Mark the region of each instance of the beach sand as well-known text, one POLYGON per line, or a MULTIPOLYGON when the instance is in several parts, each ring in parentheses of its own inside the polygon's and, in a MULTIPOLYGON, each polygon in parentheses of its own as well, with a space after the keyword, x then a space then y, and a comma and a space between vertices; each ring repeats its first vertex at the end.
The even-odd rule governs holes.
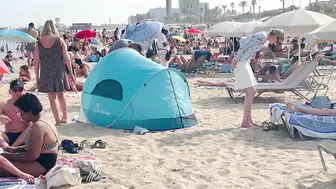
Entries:
MULTIPOLYGON (((157 189, 166 188, 179 189, 183 188, 194 189, 234 189, 238 188, 279 189, 309 188, 314 189, 336 188, 336 167, 335 160, 330 156, 326 156, 326 161, 329 168, 329 172, 323 172, 316 146, 320 143, 336 150, 336 142, 332 140, 316 140, 302 141, 298 139, 292 139, 289 134, 282 128, 278 131, 265 132, 261 129, 244 129, 239 127, 242 115, 243 99, 239 99, 236 105, 228 96, 225 90, 213 90, 196 88, 192 85, 198 80, 218 81, 230 79, 233 75, 219 74, 214 78, 204 78, 200 75, 196 78, 189 78, 192 99, 195 113, 201 123, 196 127, 174 131, 151 133, 142 136, 118 130, 100 128, 73 122, 58 127, 61 140, 68 139, 79 142, 85 139, 93 142, 98 139, 106 141, 109 146, 105 149, 89 149, 82 151, 80 155, 94 154, 104 164, 103 175, 107 177, 101 181, 72 187, 78 189, 92 188, 135 189, 157 189)), ((276 102, 296 102, 301 100, 290 93, 283 93, 279 94, 267 93, 256 99, 253 108, 253 116, 256 122, 260 123, 269 119, 268 103, 276 102)), ((80 107, 80 97, 66 97, 69 109, 69 119, 78 114, 80 107)), ((40 99, 43 104, 45 113, 53 120, 47 97, 42 95, 40 99)), ((1 83, 0 88, 0 97, 4 100, 9 98, 8 85, 1 83)), ((330 82, 329 98, 336 99, 335 90, 332 85, 336 80, 336 75, 330 82)), ((74 157, 78 155, 63 154, 60 156, 74 157)), ((15 62, 14 67, 18 70, 20 64, 15 62)), ((16 77, 16 73, 9 77, 16 77)))

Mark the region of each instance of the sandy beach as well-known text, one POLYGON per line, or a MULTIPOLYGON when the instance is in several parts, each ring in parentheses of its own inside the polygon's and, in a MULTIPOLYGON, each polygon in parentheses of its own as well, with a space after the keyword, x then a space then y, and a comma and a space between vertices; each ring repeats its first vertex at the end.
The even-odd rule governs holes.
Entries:
MULTIPOLYGON (((336 163, 332 156, 326 156, 326 161, 329 168, 329 172, 323 172, 316 146, 320 143, 336 150, 336 142, 332 140, 316 140, 302 141, 298 139, 292 139, 287 131, 282 128, 278 131, 265 132, 261 129, 244 129, 239 127, 243 110, 242 97, 237 105, 230 99, 225 90, 216 90, 197 88, 193 85, 197 80, 218 81, 228 80, 233 76, 228 74, 219 74, 214 78, 203 78, 201 74, 195 78, 188 78, 191 89, 191 94, 195 113, 200 123, 197 127, 174 131, 162 132, 139 135, 118 130, 100 128, 73 122, 58 127, 62 139, 70 139, 76 142, 80 142, 86 139, 93 142, 98 139, 106 141, 109 146, 105 149, 86 149, 78 155, 60 154, 65 157, 72 157, 91 154, 97 157, 104 165, 103 174, 106 178, 98 182, 71 187, 75 189, 95 188, 122 189, 162 189, 166 188, 179 189, 234 189, 244 188, 267 189, 271 188, 278 189, 327 189, 336 188, 336 163)), ((260 124, 264 121, 269 120, 268 104, 275 102, 296 102, 301 100, 290 93, 267 93, 256 99, 253 108, 253 116, 256 122, 260 124)), ((82 100, 78 97, 66 97, 69 109, 69 119, 78 114, 82 100)), ((9 84, 0 83, 0 97, 3 101, 9 97, 8 91, 9 84)), ((48 100, 46 96, 40 96, 46 114, 53 119, 48 100)), ((328 95, 332 100, 336 99, 335 90, 332 85, 336 80, 335 75, 330 82, 330 89, 328 95)), ((16 70, 25 62, 21 61, 13 64, 16 70)), ((17 77, 18 72, 7 77, 17 77)), ((30 87, 33 83, 26 85, 30 87)))

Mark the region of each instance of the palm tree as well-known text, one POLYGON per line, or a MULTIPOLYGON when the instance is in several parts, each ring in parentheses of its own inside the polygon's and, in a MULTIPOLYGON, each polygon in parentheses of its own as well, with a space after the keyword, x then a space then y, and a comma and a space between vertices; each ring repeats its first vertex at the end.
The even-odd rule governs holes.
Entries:
POLYGON ((232 14, 234 12, 235 4, 236 3, 232 2, 230 4, 232 14))
POLYGON ((228 6, 226 5, 221 5, 224 13, 224 15, 228 6))
POLYGON ((239 5, 240 6, 242 7, 242 13, 245 13, 245 7, 247 6, 247 2, 243 0, 243 1, 240 2, 239 5))
POLYGON ((284 13, 285 10, 285 0, 279 0, 282 2, 282 7, 284 13))
POLYGON ((253 14, 255 14, 255 7, 257 3, 257 0, 252 0, 251 3, 253 10, 253 14))

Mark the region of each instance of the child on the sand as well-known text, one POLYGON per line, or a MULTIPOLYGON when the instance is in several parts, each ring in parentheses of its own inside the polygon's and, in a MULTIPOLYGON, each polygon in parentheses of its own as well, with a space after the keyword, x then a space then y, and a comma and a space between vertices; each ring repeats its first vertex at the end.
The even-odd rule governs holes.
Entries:
POLYGON ((22 81, 28 82, 32 80, 32 78, 31 74, 29 70, 29 67, 27 65, 23 65, 20 67, 19 78, 19 79, 24 80, 22 81))
POLYGON ((1 156, 0 157, 0 167, 8 171, 17 176, 25 181, 30 184, 34 183, 34 177, 31 175, 25 173, 21 171, 17 168, 9 161, 5 158, 1 156))

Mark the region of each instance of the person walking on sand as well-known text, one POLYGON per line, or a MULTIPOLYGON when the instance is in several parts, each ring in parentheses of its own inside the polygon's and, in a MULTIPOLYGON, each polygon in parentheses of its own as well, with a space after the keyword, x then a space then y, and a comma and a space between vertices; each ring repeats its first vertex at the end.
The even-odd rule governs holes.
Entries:
POLYGON ((270 44, 274 44, 278 42, 282 42, 284 39, 284 34, 282 30, 272 30, 268 33, 264 32, 260 32, 241 40, 239 49, 234 59, 231 64, 232 68, 234 69, 235 85, 235 89, 244 89, 245 91, 244 108, 243 117, 241 125, 243 127, 250 128, 248 127, 258 126, 252 120, 252 115, 251 111, 254 98, 256 91, 255 87, 257 83, 256 83, 254 75, 251 67, 249 64, 250 60, 254 57, 256 52, 260 51, 265 45, 266 41, 269 41, 270 44))
POLYGON ((37 44, 34 55, 34 69, 36 77, 36 82, 39 92, 48 93, 49 102, 56 122, 56 125, 60 125, 62 123, 67 123, 67 106, 64 94, 65 91, 70 90, 70 88, 67 77, 67 72, 69 75, 72 80, 75 80, 71 63, 67 53, 67 47, 64 41, 60 36, 59 33, 52 20, 48 20, 45 24, 42 32, 37 44), (56 103, 56 98, 57 98, 61 108, 62 113, 62 117, 60 120, 59 114, 58 107, 56 103), (68 73, 66 69, 70 70, 68 73))
POLYGON ((167 38, 168 33, 169 29, 168 26, 163 26, 163 27, 160 34, 158 36, 157 40, 158 52, 161 63, 162 66, 166 67, 170 66, 168 64, 168 61, 166 59, 166 55, 170 50, 170 49, 167 38))
MULTIPOLYGON (((26 48, 28 58, 27 59, 28 66, 32 66, 32 56, 34 52, 35 48, 35 42, 31 42, 33 43, 27 43, 26 48)), ((39 33, 34 27, 34 23, 29 23, 28 30, 28 34, 35 38, 36 40, 38 37, 39 33)))

